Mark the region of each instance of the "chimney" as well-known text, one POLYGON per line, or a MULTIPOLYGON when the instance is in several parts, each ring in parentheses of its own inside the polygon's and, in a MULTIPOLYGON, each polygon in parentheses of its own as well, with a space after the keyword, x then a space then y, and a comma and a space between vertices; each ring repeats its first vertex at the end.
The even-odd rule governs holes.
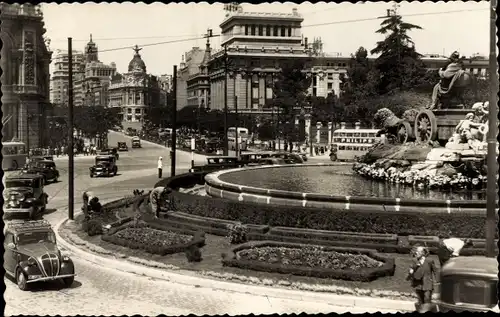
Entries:
POLYGON ((355 125, 355 129, 358 130, 360 129, 361 123, 360 122, 356 122, 355 125))
POLYGON ((340 125, 341 125, 341 129, 346 129, 346 123, 345 122, 341 122, 340 125))

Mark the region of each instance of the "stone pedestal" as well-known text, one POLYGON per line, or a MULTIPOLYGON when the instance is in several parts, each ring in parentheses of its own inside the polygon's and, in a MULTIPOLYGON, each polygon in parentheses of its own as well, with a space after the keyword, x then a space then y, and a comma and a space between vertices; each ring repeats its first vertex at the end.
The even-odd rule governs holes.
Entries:
POLYGON ((322 123, 321 122, 317 122, 316 127, 317 127, 316 134, 316 143, 320 144, 320 135, 321 131, 320 130, 322 126, 322 123))
POLYGON ((333 124, 332 122, 328 122, 328 145, 329 147, 332 143, 333 129, 333 124))

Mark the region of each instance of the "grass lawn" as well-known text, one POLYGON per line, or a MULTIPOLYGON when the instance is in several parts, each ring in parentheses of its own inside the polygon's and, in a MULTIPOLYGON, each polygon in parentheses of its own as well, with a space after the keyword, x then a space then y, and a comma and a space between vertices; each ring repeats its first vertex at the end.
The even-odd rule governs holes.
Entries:
MULTIPOLYGON (((411 259, 409 255, 395 254, 389 254, 396 259, 396 268, 394 276, 378 278, 377 280, 370 282, 358 282, 317 278, 253 271, 230 267, 223 267, 221 261, 221 253, 228 252, 234 245, 229 244, 229 238, 206 234, 206 245, 201 249, 203 260, 197 263, 189 263, 184 253, 179 253, 165 256, 153 255, 144 251, 131 249, 106 242, 102 240, 100 236, 89 237, 86 233, 81 230, 80 224, 83 219, 82 214, 76 218, 76 225, 71 226, 67 225, 62 230, 69 230, 81 239, 103 248, 115 254, 121 254, 131 257, 135 257, 159 262, 167 265, 171 265, 181 269, 199 272, 214 272, 219 274, 228 273, 238 275, 243 275, 249 278, 267 279, 277 281, 285 281, 291 283, 298 283, 326 285, 330 285, 352 289, 356 288, 361 289, 384 291, 390 291, 398 293, 403 293, 406 298, 408 294, 414 294, 409 282, 405 280, 407 271, 411 264, 411 259)), ((134 215, 131 206, 120 211, 114 214, 119 218, 134 215)), ((436 265, 439 265, 436 257, 436 265)), ((400 296, 395 295, 396 298, 400 296)))

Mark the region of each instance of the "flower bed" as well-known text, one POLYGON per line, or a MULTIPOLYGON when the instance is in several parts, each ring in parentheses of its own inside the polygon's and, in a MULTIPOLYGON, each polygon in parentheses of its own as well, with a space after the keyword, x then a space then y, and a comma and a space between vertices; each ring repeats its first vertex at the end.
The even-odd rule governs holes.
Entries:
POLYGON ((315 246, 300 244, 265 241, 244 244, 232 249, 232 257, 223 255, 223 265, 268 272, 347 280, 368 282, 382 276, 390 276, 394 274, 395 266, 394 259, 379 254, 372 250, 348 248, 315 246))
POLYGON ((113 229, 101 237, 104 241, 134 249, 140 249, 152 254, 164 255, 183 252, 191 246, 195 245, 201 248, 205 243, 205 237, 203 233, 189 232, 181 233, 177 230, 160 225, 144 223, 134 224, 134 222, 130 222, 113 229))

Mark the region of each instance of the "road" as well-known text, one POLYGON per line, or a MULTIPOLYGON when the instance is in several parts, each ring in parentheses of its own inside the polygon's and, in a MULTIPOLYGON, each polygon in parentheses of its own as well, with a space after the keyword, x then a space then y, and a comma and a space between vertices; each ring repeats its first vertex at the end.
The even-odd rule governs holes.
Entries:
MULTIPOLYGON (((83 258, 72 256, 78 275, 72 287, 64 290, 58 282, 35 285, 31 291, 25 292, 19 290, 12 280, 5 278, 6 289, 4 295, 6 303, 5 315, 31 314, 36 315, 157 315, 162 313, 167 315, 196 314, 240 314, 297 313, 303 312, 312 313, 375 312, 379 309, 354 309, 350 307, 334 306, 323 303, 271 298, 194 286, 176 284, 167 281, 150 279, 144 276, 121 272, 89 262, 83 258)), ((157 179, 156 162, 159 155, 166 158, 164 166, 165 174, 169 174, 168 152, 164 148, 143 143, 143 148, 120 153, 119 168, 119 175, 109 178, 89 178, 88 168, 92 163, 93 157, 76 158, 75 163, 75 201, 79 204, 83 190, 91 189, 103 200, 129 195, 134 188, 149 189, 157 179)), ((63 211, 67 206, 67 168, 63 166, 67 160, 63 158, 56 161, 61 172, 61 179, 59 183, 47 185, 46 190, 50 197, 48 213, 43 217, 54 224, 68 216, 63 211)), ((191 157, 188 153, 179 152, 177 156, 178 171, 189 169, 191 157)), ((109 144, 127 140, 130 144, 129 138, 116 133, 109 133, 109 144)), ((195 156, 195 162, 203 162, 203 157, 195 156)))

